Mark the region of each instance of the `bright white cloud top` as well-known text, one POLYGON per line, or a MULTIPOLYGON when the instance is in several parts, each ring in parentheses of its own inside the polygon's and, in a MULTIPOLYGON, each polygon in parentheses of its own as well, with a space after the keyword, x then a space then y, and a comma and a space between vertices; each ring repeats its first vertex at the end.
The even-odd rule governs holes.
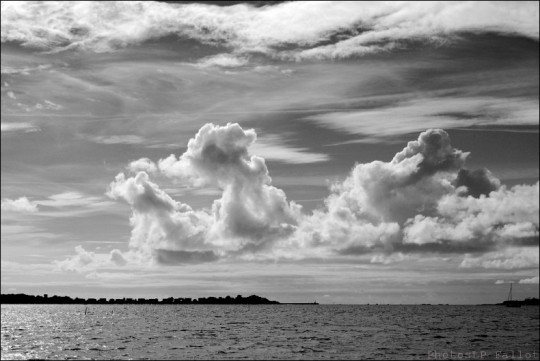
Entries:
MULTIPOLYGON (((101 52, 173 34, 188 37, 209 44, 219 43, 232 49, 234 54, 261 52, 281 58, 305 59, 314 58, 339 58, 376 51, 382 51, 399 45, 399 41, 414 39, 434 41, 447 38, 449 33, 488 31, 522 35, 538 40, 538 2, 525 2, 516 5, 502 2, 429 2, 425 3, 403 2, 374 3, 370 2, 291 2, 258 8, 243 4, 223 8, 210 5, 193 4, 185 5, 138 1, 128 2, 116 2, 112 5, 95 2, 37 2, 33 4, 2 2, 2 41, 18 41, 26 46, 58 51, 76 48, 101 52), (287 44, 294 44, 308 49, 292 51, 279 50, 287 44), (330 45, 321 45, 332 37, 343 38, 330 45)), ((229 66, 244 65, 243 61, 220 54, 211 61, 216 65, 229 66)))

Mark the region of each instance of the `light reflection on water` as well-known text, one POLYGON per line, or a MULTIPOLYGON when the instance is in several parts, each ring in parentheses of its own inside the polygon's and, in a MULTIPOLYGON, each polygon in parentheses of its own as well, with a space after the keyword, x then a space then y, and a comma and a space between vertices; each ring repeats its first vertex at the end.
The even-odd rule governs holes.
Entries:
POLYGON ((85 305, 1 305, 1 359, 265 359, 427 359, 430 352, 485 352, 495 358, 495 351, 536 352, 538 360, 539 307, 531 306, 512 309, 500 306, 328 305, 88 305, 89 312, 85 316, 85 305))

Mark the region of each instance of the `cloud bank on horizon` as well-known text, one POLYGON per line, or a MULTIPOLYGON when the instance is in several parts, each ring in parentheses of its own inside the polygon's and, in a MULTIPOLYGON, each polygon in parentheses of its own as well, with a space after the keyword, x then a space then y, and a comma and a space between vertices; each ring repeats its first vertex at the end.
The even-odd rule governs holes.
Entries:
POLYGON ((445 42, 455 40, 464 32, 474 33, 491 32, 522 36, 539 40, 539 6, 537 2, 288 2, 268 6, 256 7, 246 4, 220 7, 215 5, 195 4, 173 4, 147 1, 113 2, 5 2, 1 5, 1 42, 17 42, 27 47, 54 52, 77 49, 93 52, 107 52, 146 41, 171 36, 192 39, 225 51, 200 60, 200 65, 232 67, 245 65, 251 56, 262 54, 278 59, 293 60, 343 58, 388 50, 405 45, 407 41, 445 42))
POLYGON ((234 258, 254 260, 353 257, 360 255, 373 255, 372 262, 390 262, 423 253, 435 255, 464 254, 462 267, 507 268, 534 267, 538 265, 538 252, 530 253, 531 248, 537 250, 539 231, 539 183, 506 188, 488 169, 467 170, 465 163, 469 154, 453 147, 448 134, 443 129, 429 129, 412 141, 389 162, 379 161, 355 165, 345 180, 333 184, 323 207, 309 214, 293 201, 288 201, 285 193, 274 186, 263 158, 250 154, 249 149, 257 139, 253 129, 245 130, 237 124, 228 123, 225 127, 206 123, 190 141, 186 151, 178 157, 173 154, 156 162, 144 158, 133 162, 111 183, 107 194, 110 198, 127 202, 132 210, 130 222, 132 228, 129 251, 97 255, 78 247, 76 256, 57 262, 60 269, 79 270, 97 265, 137 263, 177 264, 205 262, 234 258), (181 186, 199 187, 209 185, 217 186, 222 192, 210 209, 195 210, 190 206, 175 200, 159 187, 150 177, 174 179, 181 186))

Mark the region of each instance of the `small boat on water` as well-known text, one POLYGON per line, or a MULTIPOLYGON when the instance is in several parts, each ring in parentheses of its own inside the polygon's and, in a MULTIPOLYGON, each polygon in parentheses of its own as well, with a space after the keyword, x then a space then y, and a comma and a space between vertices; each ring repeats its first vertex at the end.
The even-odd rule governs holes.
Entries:
POLYGON ((522 302, 517 300, 512 300, 512 287, 513 283, 510 283, 510 289, 508 297, 508 300, 503 302, 503 304, 507 307, 521 307, 522 302))

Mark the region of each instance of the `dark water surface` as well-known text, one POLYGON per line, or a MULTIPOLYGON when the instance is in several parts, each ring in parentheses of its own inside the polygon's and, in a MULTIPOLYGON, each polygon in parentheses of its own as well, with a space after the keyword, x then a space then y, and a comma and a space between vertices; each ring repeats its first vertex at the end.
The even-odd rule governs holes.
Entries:
POLYGON ((351 305, 90 305, 85 316, 85 305, 1 305, 1 359, 274 359, 481 359, 509 359, 513 355, 513 359, 539 359, 539 306, 508 308, 500 306, 351 305))

